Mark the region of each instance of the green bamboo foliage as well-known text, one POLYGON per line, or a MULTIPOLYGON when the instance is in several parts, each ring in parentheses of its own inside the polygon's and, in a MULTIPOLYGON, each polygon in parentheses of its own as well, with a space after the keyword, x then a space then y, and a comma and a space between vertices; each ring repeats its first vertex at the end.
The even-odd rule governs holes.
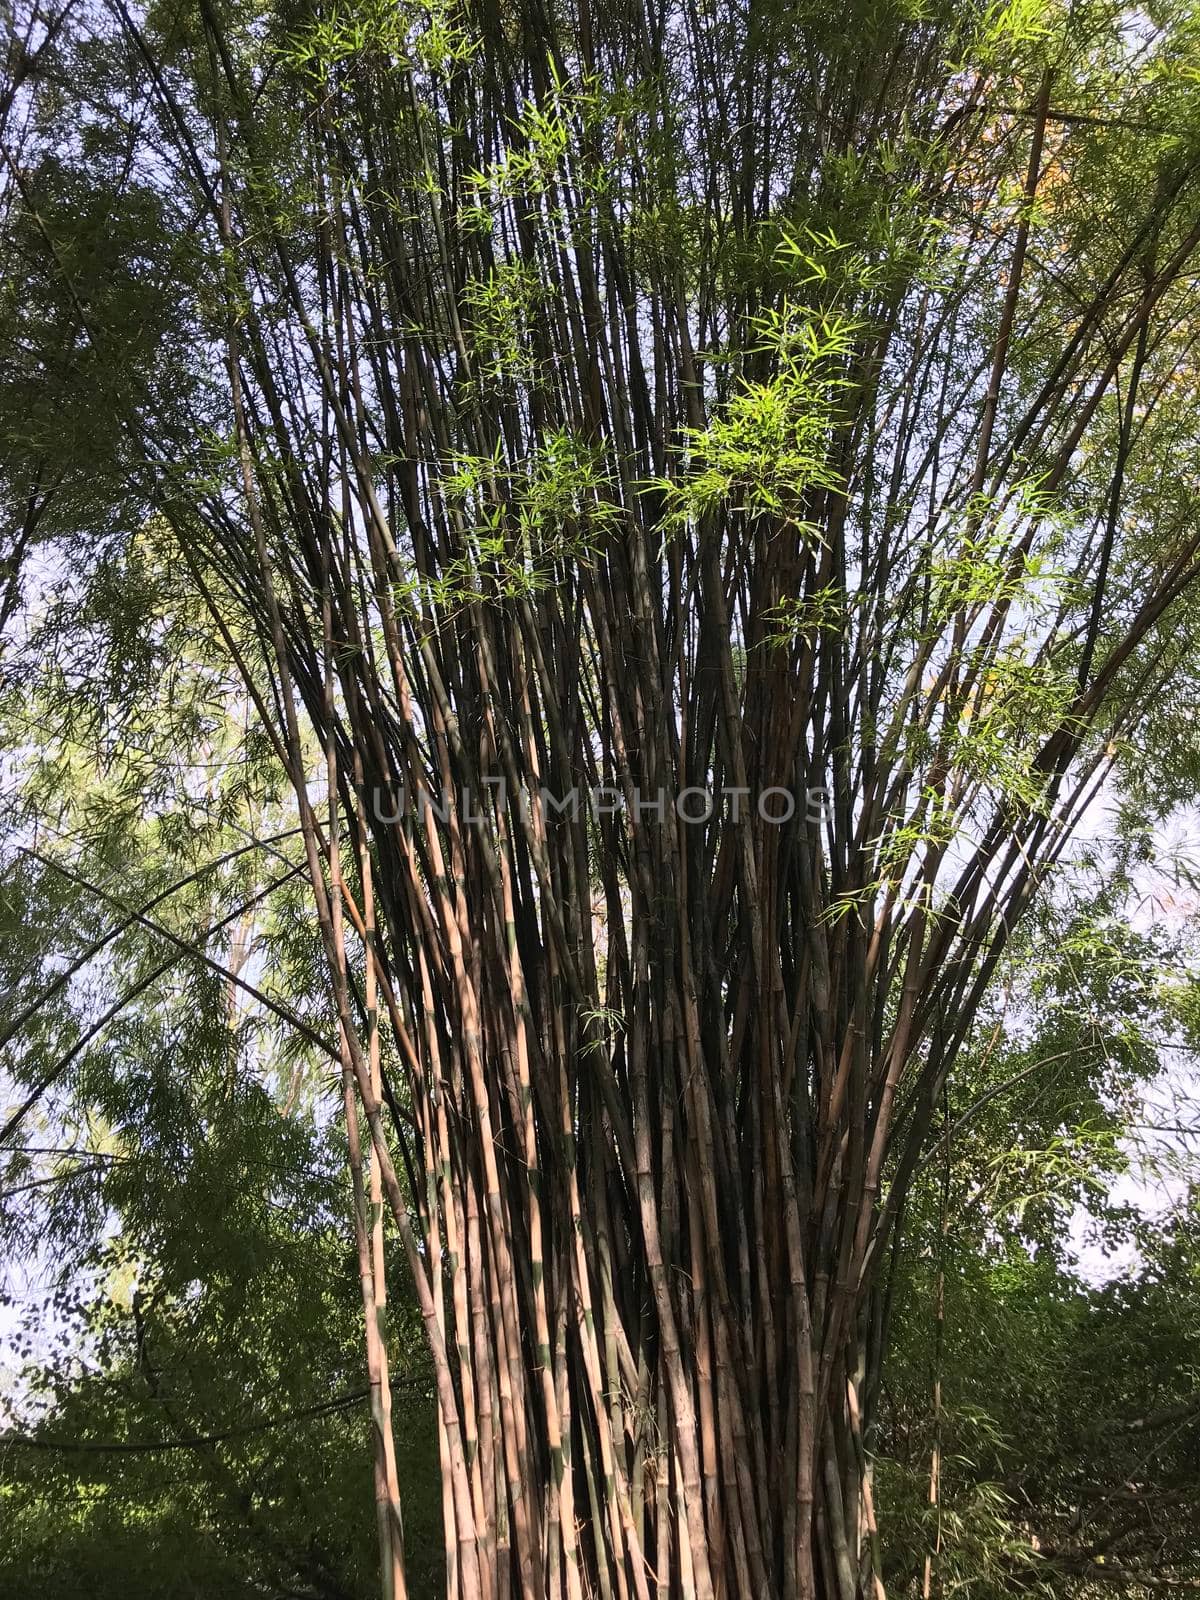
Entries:
MULTIPOLYGON (((87 25, 115 80, 111 110, 167 237, 189 240, 178 291, 192 334, 193 427, 151 399, 124 417, 126 448, 293 785, 338 1018, 375 1422, 384 1594, 405 1594, 384 1328, 383 1209, 401 1237, 432 1349, 439 1407, 448 1596, 683 1600, 881 1595, 871 1442, 886 1324, 883 1275, 940 1096, 1007 940, 1163 682, 1188 658, 1200 557, 1191 409, 1197 212, 1194 73, 1182 14, 1139 50, 1119 11, 878 4, 838 18, 805 6, 336 4, 135 9, 115 0, 87 25)), ((52 138, 55 107, 37 76, 18 90, 26 146, 8 160, 14 212, 55 282, 79 271, 35 156, 52 138)), ((80 339, 116 351, 123 324, 77 294, 80 339)))

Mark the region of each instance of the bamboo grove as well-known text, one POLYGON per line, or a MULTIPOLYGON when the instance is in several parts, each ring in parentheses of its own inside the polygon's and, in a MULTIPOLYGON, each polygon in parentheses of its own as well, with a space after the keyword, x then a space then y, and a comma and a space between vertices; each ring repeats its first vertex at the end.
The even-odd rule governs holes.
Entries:
MULTIPOLYGON (((370 1382, 384 1594, 407 1593, 388 1383, 385 1264, 398 1237, 432 1350, 439 1420, 448 1597, 616 1600, 882 1596, 871 1460, 892 1275, 911 1178, 938 1135, 940 1099, 1010 934, 1096 800, 1131 766, 1160 688, 1187 669, 1200 567, 1194 337, 1200 214, 1193 27, 1184 14, 1126 17, 1120 8, 864 4, 842 18, 803 5, 581 0, 341 0, 277 6, 109 1, 29 20, 4 99, 6 224, 73 329, 75 357, 114 373, 152 325, 150 373, 118 404, 108 460, 140 511, 131 531, 183 574, 293 790, 336 1026, 370 1382), (106 254, 69 238, 69 168, 110 192, 106 254)), ((43 481, 28 493, 34 519, 56 492, 43 481)))

